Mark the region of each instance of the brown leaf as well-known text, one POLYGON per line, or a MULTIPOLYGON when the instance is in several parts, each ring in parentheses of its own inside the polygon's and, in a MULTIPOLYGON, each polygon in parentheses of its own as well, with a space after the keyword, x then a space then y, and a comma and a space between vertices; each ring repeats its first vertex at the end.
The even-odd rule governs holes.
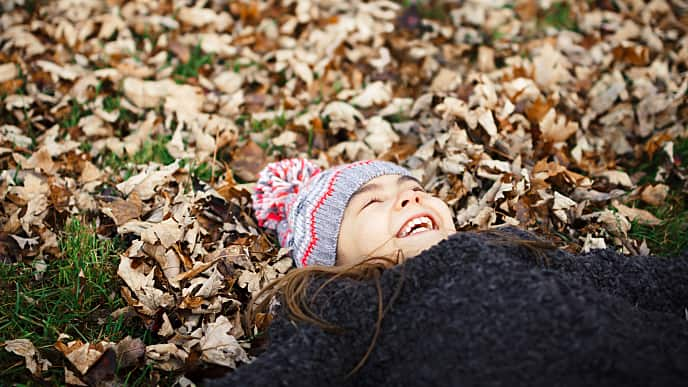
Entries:
POLYGON ((254 1, 248 2, 232 2, 230 5, 230 9, 233 14, 239 17, 243 24, 254 24, 258 23, 261 19, 260 9, 259 8, 258 3, 254 1))
POLYGON ((639 66, 644 66, 648 64, 650 59, 649 54, 650 51, 648 47, 636 45, 628 46, 620 46, 615 47, 612 51, 614 58, 618 61, 624 62, 632 65, 639 66))
POLYGON ((158 344, 150 345, 146 347, 146 358, 153 363, 156 367, 166 371, 173 371, 181 369, 183 367, 188 356, 188 353, 174 344, 170 343, 158 344))
POLYGON ((58 212, 64 211, 68 208, 71 195, 70 191, 65 187, 61 184, 57 184, 55 180, 50 181, 50 185, 49 198, 50 202, 58 212))
POLYGON ((249 361, 247 354, 239 344, 235 337, 230 334, 233 327, 232 323, 225 316, 221 315, 216 321, 207 325, 204 334, 199 343, 202 351, 202 359, 207 362, 217 364, 235 369, 237 361, 245 362, 249 361))
POLYGON ((19 73, 17 69, 17 65, 11 62, 9 63, 0 64, 0 83, 12 80, 17 77, 19 73))
POLYGON ((86 374, 85 374, 83 379, 91 386, 113 380, 118 366, 116 359, 115 349, 109 346, 97 361, 91 366, 86 374))
POLYGON ((73 386, 71 385, 78 386, 88 386, 80 377, 76 375, 73 371, 66 367, 64 367, 65 377, 65 383, 68 385, 73 386))
POLYGON ((118 198, 111 202, 107 203, 101 203, 101 210, 105 214, 112 218, 116 226, 119 226, 124 224, 130 220, 139 218, 141 216, 143 208, 143 203, 140 199, 138 194, 135 190, 129 196, 128 200, 124 200, 118 198))
POLYGON ((632 208, 619 203, 614 202, 613 204, 616 209, 623 215, 632 221, 637 221, 640 223, 650 225, 657 225, 661 223, 661 220, 656 217, 646 210, 636 208, 632 208))
POLYGON ((0 83, 0 94, 10 95, 11 94, 15 94, 20 87, 24 86, 24 81, 21 79, 14 79, 3 82, 0 83))
POLYGON ((536 0, 518 0, 514 8, 519 18, 524 21, 529 21, 533 19, 537 16, 539 7, 536 0))
POLYGON ((533 168, 533 176, 537 178, 541 176, 545 179, 552 177, 561 175, 566 183, 579 186, 591 186, 590 178, 569 170, 565 167, 556 162, 548 162, 544 159, 537 162, 533 168))
POLYGON ((125 368, 135 365, 141 362, 145 354, 145 345, 141 339, 128 336, 119 341, 115 347, 117 358, 118 367, 125 368))
POLYGON ((389 150, 379 156, 379 159, 387 161, 391 161, 397 163, 401 163, 405 160, 411 155, 417 151, 417 145, 412 143, 408 143, 401 141, 402 142, 395 143, 391 146, 389 150))
POLYGON ((41 171, 46 174, 51 174, 55 173, 57 169, 57 165, 53 161, 51 155, 46 147, 42 147, 36 152, 27 160, 23 164, 22 162, 22 167, 26 169, 36 169, 37 171, 41 171))
POLYGON ((30 340, 26 339, 16 339, 14 340, 8 340, 4 342, 5 350, 20 356, 24 357, 26 364, 26 368, 34 375, 40 377, 42 372, 46 371, 52 364, 47 360, 42 359, 40 354, 30 340))
POLYGON ((124 182, 117 184, 116 188, 126 195, 136 192, 143 201, 155 196, 157 187, 173 179, 173 175, 179 168, 179 159, 172 164, 160 167, 154 164, 151 165, 139 174, 132 176, 124 182))
POLYGON ((641 193, 641 199, 647 203, 654 206, 658 207, 664 203, 669 191, 669 186, 662 184, 658 184, 654 186, 649 185, 644 188, 641 193))
POLYGON ((525 113, 529 120, 534 123, 539 123, 552 108, 554 105, 552 102, 543 98, 539 98, 532 102, 526 109, 525 113))
POLYGON ((186 296, 188 297, 184 297, 178 307, 182 309, 195 309, 201 306, 205 300, 203 297, 186 296))
POLYGON ((201 263, 197 262, 197 264, 192 269, 185 272, 181 273, 175 277, 175 281, 181 281, 192 278, 196 276, 207 269, 214 264, 220 259, 218 258, 214 260, 206 263, 201 263))
POLYGON ((236 176, 245 181, 250 182, 257 181, 259 171, 267 164, 267 159, 263 149, 254 142, 249 140, 244 146, 239 148, 233 155, 230 165, 236 176))
POLYGON ((630 178, 627 173, 622 171, 616 170, 607 170, 609 171, 604 171, 597 174, 599 176, 607 178, 611 184, 618 185, 630 188, 633 184, 630 178))
POLYGON ((174 40, 168 44, 168 49, 183 63, 188 62, 191 56, 191 52, 188 46, 182 43, 178 40, 174 40))
POLYGON ((644 147, 645 151, 648 153, 648 157, 651 159, 653 158, 656 151, 662 148, 665 143, 671 141, 673 137, 669 133, 665 132, 661 132, 652 136, 646 143, 644 147))
POLYGON ((545 141, 554 142, 562 142, 567 140, 571 136, 578 131, 578 123, 569 121, 564 115, 558 114, 555 109, 550 109, 539 123, 539 125, 542 137, 545 141))
POLYGON ((82 165, 83 165, 81 173, 79 177, 79 183, 86 183, 98 180, 102 177, 103 173, 94 164, 89 161, 85 161, 82 165))
POLYGON ((112 347, 115 343, 105 342, 101 342, 94 344, 84 343, 77 339, 77 340, 66 343, 66 344, 59 340, 55 343, 55 347, 70 361, 79 372, 83 375, 96 363, 107 349, 112 347))

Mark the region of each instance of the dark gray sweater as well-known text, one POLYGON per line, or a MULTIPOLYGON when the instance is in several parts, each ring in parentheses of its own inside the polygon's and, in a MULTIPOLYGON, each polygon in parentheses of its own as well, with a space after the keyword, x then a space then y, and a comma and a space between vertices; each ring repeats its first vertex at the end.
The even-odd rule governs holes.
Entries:
MULTIPOLYGON (((513 386, 688 386, 688 324, 685 315, 688 304, 688 258, 628 257, 606 250, 583 255, 573 255, 559 251, 549 252, 546 264, 538 263, 531 251, 518 245, 494 243, 490 235, 458 233, 405 263, 384 271, 381 278, 384 303, 388 302, 404 277, 401 291, 384 318, 380 334, 373 351, 363 367, 351 377, 344 378, 366 352, 371 340, 377 315, 377 292, 373 281, 338 280, 328 285, 316 300, 314 309, 326 320, 347 329, 342 333, 328 333, 313 325, 292 322, 283 316, 276 319, 269 331, 271 344, 253 363, 241 366, 221 379, 205 382, 209 385, 244 386, 513 386)), ((519 231, 509 230, 521 236, 531 237, 519 231)))

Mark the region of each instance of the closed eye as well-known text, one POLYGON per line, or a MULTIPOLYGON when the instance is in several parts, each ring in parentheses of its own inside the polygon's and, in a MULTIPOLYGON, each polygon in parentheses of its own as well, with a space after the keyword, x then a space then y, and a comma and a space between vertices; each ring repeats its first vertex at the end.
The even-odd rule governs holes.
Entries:
POLYGON ((369 199, 361 209, 362 210, 375 203, 378 203, 384 201, 380 198, 376 197, 373 197, 369 199))

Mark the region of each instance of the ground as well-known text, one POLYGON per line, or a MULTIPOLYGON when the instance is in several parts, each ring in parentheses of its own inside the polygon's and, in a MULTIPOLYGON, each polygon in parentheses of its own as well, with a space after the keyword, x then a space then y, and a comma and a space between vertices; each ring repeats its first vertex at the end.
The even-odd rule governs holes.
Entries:
POLYGON ((409 168, 425 187, 451 204, 458 230, 494 228, 509 224, 529 229, 576 253, 608 247, 629 254, 677 255, 688 249, 688 138, 686 93, 688 89, 688 9, 683 1, 498 1, 374 1, 284 0, 236 1, 6 0, 0 8, 0 356, 0 377, 9 383, 36 385, 95 383, 137 385, 188 383, 242 365, 260 345, 266 317, 245 326, 240 322, 252 294, 291 268, 291 261, 272 234, 257 226, 250 204, 250 193, 258 171, 268 162, 291 157, 309 157, 322 167, 369 158, 391 160, 409 168))

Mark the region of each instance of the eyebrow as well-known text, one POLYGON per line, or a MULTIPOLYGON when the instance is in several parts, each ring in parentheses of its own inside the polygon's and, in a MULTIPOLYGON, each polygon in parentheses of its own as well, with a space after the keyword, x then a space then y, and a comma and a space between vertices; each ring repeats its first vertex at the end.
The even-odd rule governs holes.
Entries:
MULTIPOLYGON (((355 197, 371 191, 374 191, 382 189, 382 185, 375 183, 369 183, 360 188, 353 194, 349 200, 349 202, 353 201, 355 197)), ((419 180, 412 176, 406 175, 401 175, 397 180, 397 185, 401 185, 408 181, 412 181, 416 183, 420 184, 419 180)))

